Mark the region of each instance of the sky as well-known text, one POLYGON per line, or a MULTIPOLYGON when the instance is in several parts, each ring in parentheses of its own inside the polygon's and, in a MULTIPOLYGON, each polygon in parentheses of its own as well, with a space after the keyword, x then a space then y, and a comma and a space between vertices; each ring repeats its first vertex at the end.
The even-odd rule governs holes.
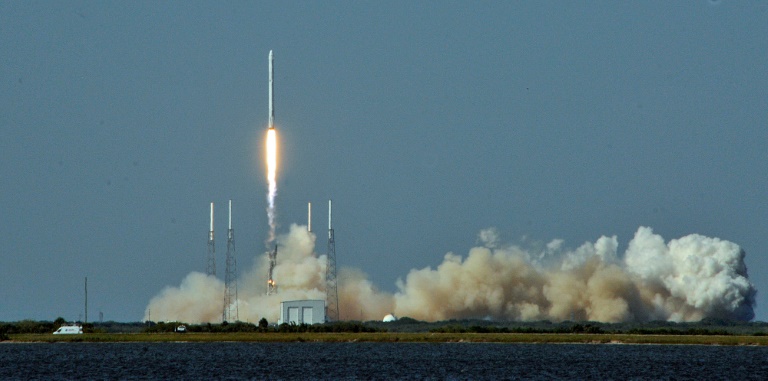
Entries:
POLYGON ((84 277, 88 278, 88 320, 140 321, 149 300, 166 286, 176 286, 191 271, 206 271, 209 203, 214 201, 219 275, 223 274, 227 200, 232 200, 238 270, 253 269, 256 257, 263 254, 268 233, 264 141, 268 118, 267 55, 275 51, 275 108, 279 149, 277 210, 278 232, 287 232, 292 223, 307 224, 307 202, 313 202, 313 231, 325 229, 328 199, 333 199, 337 265, 361 269, 378 288, 392 293, 410 270, 437 266, 448 252, 466 255, 484 229, 495 228, 506 242, 535 249, 559 238, 571 249, 606 236, 617 236, 621 254, 641 225, 669 240, 695 233, 734 242, 744 250, 751 282, 757 287, 756 320, 768 321, 766 236, 768 173, 768 2, 701 1, 677 2, 464 2, 460 1, 388 2, 228 2, 0 1, 0 230, 5 238, 0 250, 0 321, 83 319, 84 277))

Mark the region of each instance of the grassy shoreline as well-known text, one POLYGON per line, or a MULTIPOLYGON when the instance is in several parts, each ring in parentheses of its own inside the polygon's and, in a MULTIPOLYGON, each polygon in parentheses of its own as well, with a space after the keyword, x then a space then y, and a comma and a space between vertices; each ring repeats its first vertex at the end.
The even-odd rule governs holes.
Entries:
POLYGON ((388 333, 188 333, 184 334, 166 333, 99 333, 76 335, 28 334, 8 334, 10 340, 1 343, 37 343, 80 342, 239 342, 320 342, 333 343, 356 342, 410 342, 441 343, 459 342, 480 343, 575 343, 598 344, 666 344, 689 345, 768 345, 768 336, 716 335, 644 335, 622 334, 572 334, 528 333, 393 333, 388 333))

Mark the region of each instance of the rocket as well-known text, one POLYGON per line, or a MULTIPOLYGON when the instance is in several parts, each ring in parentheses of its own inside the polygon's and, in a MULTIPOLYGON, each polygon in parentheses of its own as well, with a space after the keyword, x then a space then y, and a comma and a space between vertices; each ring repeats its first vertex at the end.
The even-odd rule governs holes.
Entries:
POLYGON ((274 129, 274 113, 273 92, 273 86, 274 82, 273 77, 273 53, 270 49, 269 56, 269 129, 274 129))
POLYGON ((214 204, 212 201, 210 204, 210 226, 209 237, 209 241, 213 241, 214 239, 214 204))

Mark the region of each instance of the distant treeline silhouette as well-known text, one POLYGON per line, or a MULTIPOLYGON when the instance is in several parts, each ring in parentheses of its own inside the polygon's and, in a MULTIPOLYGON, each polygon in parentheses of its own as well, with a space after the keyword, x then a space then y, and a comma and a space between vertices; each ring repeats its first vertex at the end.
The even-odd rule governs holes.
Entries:
MULTIPOLYGON (((239 321, 235 322, 191 324, 180 322, 96 322, 88 323, 74 322, 83 326, 84 333, 152 333, 175 332, 179 326, 185 325, 185 332, 223 333, 246 332, 276 333, 287 332, 348 332, 352 333, 367 332, 497 333, 510 333, 521 334, 530 333, 591 334, 614 333, 645 335, 752 335, 761 336, 768 335, 768 322, 739 322, 717 319, 707 319, 693 323, 680 323, 661 321, 634 323, 613 323, 564 321, 555 323, 548 321, 522 322, 510 321, 493 321, 482 319, 451 320, 438 322, 423 322, 408 317, 404 317, 396 321, 384 323, 380 321, 341 321, 310 325, 306 324, 271 324, 262 318, 257 324, 239 321)), ((50 334, 63 325, 72 324, 60 317, 53 321, 42 321, 24 320, 16 322, 0 322, 0 340, 8 340, 8 335, 17 334, 50 334)))

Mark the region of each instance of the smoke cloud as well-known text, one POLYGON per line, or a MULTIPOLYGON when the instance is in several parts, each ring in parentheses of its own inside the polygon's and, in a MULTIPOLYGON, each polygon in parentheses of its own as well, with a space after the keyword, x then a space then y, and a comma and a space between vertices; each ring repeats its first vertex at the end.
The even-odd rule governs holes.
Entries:
MULTIPOLYGON (((658 320, 679 321, 698 321, 706 316, 747 321, 753 319, 756 290, 748 279, 743 250, 735 243, 694 234, 667 242, 648 227, 640 227, 623 255, 619 257, 617 237, 602 237, 570 251, 563 250, 563 240, 552 240, 541 253, 501 243, 498 232, 490 228, 479 233, 479 246, 471 249, 465 258, 449 252, 436 268, 414 269, 396 282, 397 290, 394 294, 379 291, 359 269, 341 268, 338 277, 340 319, 345 320, 378 320, 388 313, 429 321, 466 318, 488 318, 500 320, 585 320, 609 322, 658 320)), ((254 267, 239 278, 239 320, 255 322, 264 317, 271 322, 278 321, 280 301, 303 299, 324 299, 326 256, 315 253, 315 236, 302 226, 292 225, 288 233, 275 237, 281 249, 273 277, 278 285, 278 294, 266 296, 268 253, 259 256, 254 267)), ((145 316, 148 320, 150 309, 154 320, 174 320, 194 323, 222 321, 224 284, 216 278, 193 272, 184 279, 179 287, 167 287, 149 302, 145 316)))

